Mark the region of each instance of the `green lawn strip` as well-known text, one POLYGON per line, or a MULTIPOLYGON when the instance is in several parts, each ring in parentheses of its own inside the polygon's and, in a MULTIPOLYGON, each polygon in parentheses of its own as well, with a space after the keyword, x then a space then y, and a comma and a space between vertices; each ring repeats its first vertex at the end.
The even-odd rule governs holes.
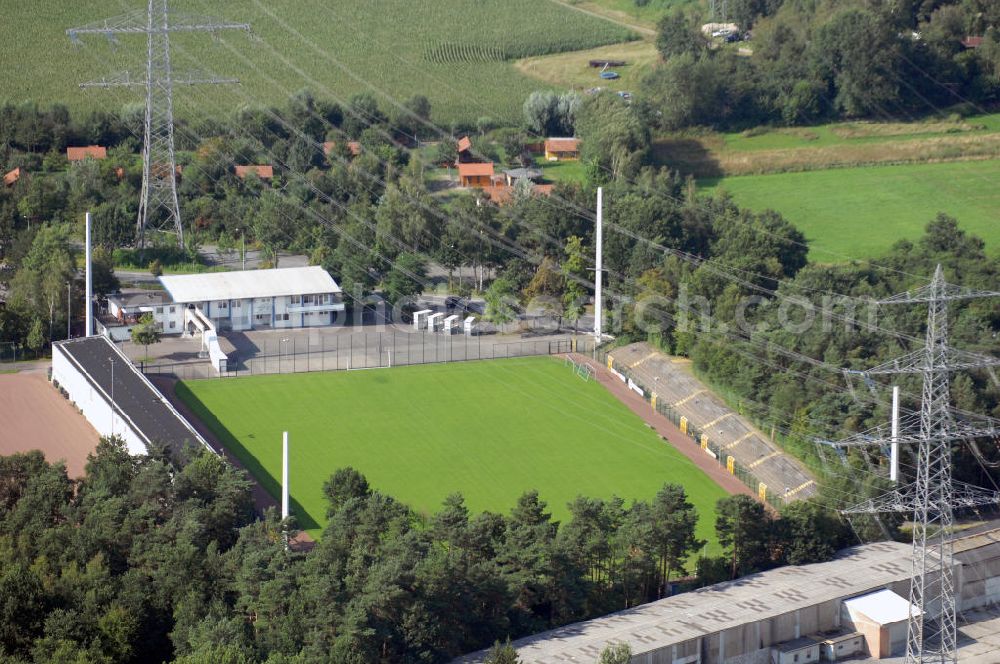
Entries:
MULTIPOLYGON (((837 128, 866 127, 861 123, 837 123, 806 127, 776 128, 757 133, 737 132, 721 134, 726 150, 739 152, 761 150, 819 147, 865 143, 877 143, 904 140, 917 140, 945 136, 959 136, 1000 132, 1000 113, 964 118, 960 121, 975 128, 970 130, 954 131, 924 131, 920 122, 913 123, 913 132, 893 135, 843 136, 837 134, 837 128)), ((873 127, 879 127, 876 122, 873 127)))
POLYGON ((544 179, 554 182, 577 182, 582 183, 587 180, 586 165, 582 160, 574 160, 550 162, 545 160, 543 156, 536 158, 536 166, 542 169, 544 179))
POLYGON ((805 234, 810 244, 810 260, 827 263, 879 257, 900 239, 918 240, 928 222, 940 211, 957 218, 963 229, 984 239, 991 255, 1000 251, 1000 229, 995 220, 1000 205, 1000 160, 947 163, 864 167, 703 180, 699 182, 703 192, 728 191, 740 205, 759 211, 770 209, 778 211, 805 234))
POLYGON ((290 430, 292 504, 303 528, 318 537, 325 522, 325 501, 320 488, 336 468, 351 465, 365 474, 374 486, 427 515, 437 511, 448 493, 462 492, 471 511, 509 512, 522 492, 537 488, 557 520, 568 519, 567 503, 578 495, 651 499, 665 482, 683 483, 700 516, 698 535, 710 541, 708 552, 719 551, 714 536, 714 504, 725 492, 595 381, 585 382, 551 357, 399 367, 389 370, 263 376, 234 380, 193 381, 179 384, 177 393, 275 497, 279 494, 281 431, 290 430))

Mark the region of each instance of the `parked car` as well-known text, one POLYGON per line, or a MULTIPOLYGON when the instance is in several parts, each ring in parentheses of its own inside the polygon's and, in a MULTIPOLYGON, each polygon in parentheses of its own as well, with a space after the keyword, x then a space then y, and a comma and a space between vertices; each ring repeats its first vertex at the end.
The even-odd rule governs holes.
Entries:
POLYGON ((470 301, 468 298, 457 296, 448 296, 445 300, 445 308, 449 311, 454 311, 456 310, 464 312, 469 310, 470 306, 470 301))

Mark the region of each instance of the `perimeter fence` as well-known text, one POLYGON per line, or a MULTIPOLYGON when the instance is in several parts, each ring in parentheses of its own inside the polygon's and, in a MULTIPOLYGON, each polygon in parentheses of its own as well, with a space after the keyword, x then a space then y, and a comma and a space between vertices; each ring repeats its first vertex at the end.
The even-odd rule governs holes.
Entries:
POLYGON ((440 334, 414 334, 395 332, 366 332, 334 336, 282 339, 277 352, 259 352, 231 353, 224 371, 218 372, 205 360, 168 362, 139 363, 144 374, 168 376, 184 380, 346 370, 364 370, 416 365, 562 354, 572 352, 591 353, 595 344, 591 337, 563 338, 542 338, 511 341, 494 341, 488 336, 447 336, 440 334))

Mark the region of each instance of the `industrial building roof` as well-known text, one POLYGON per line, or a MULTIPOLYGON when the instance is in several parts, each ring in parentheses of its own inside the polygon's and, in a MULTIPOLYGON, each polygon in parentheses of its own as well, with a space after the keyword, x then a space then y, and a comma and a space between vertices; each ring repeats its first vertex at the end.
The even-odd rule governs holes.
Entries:
MULTIPOLYGON (((824 602, 867 592, 897 581, 908 579, 911 571, 909 561, 910 545, 894 542, 880 542, 845 549, 833 561, 803 566, 787 566, 700 589, 583 622, 573 624, 521 639, 513 643, 524 664, 579 664, 593 662, 607 642, 622 641, 630 643, 635 656, 744 624, 770 618, 824 602)), ((469 664, 483 662, 487 652, 481 651, 455 661, 469 664)))
POLYGON ((108 339, 102 336, 94 336, 59 342, 56 345, 93 385, 113 400, 113 407, 134 425, 148 441, 161 443, 168 446, 173 452, 180 452, 187 443, 207 445, 186 420, 181 417, 167 401, 108 339))
POLYGON ((321 266, 207 273, 202 274, 161 276, 159 280, 175 302, 182 303, 275 297, 324 293, 340 293, 341 289, 334 280, 321 266))
POLYGON ((878 591, 850 599, 844 601, 844 606, 851 612, 859 613, 880 625, 885 625, 908 620, 911 607, 915 615, 919 615, 920 611, 918 607, 913 607, 908 600, 888 589, 883 589, 878 591))

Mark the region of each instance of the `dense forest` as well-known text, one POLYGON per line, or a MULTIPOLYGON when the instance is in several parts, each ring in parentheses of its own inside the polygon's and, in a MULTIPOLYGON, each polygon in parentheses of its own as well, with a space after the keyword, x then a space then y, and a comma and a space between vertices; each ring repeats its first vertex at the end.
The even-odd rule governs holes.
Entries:
POLYGON ((643 82, 641 98, 652 125, 674 130, 696 125, 746 129, 760 124, 803 125, 843 118, 901 119, 925 116, 946 109, 968 113, 997 103, 1000 92, 1000 8, 988 0, 926 1, 903 0, 884 2, 829 0, 735 0, 728 3, 729 17, 749 40, 719 47, 698 31, 704 17, 689 7, 666 14, 660 21, 656 45, 665 61, 643 82))
POLYGON ((247 477, 208 451, 189 452, 180 465, 160 454, 132 458, 118 439, 103 440, 89 459, 84 480, 69 480, 62 464, 48 465, 38 452, 0 458, 0 662, 331 662, 364 664, 447 661, 457 655, 565 623, 656 599, 679 577, 684 585, 708 583, 787 562, 802 563, 827 559, 837 547, 850 542, 844 526, 813 504, 799 503, 777 518, 745 495, 720 500, 715 528, 726 555, 697 561, 698 580, 684 570, 703 543, 694 538, 696 514, 680 486, 667 485, 649 502, 580 498, 570 504, 571 518, 564 523, 553 522, 540 495, 526 492, 508 514, 470 514, 459 494, 449 497, 437 513, 426 518, 370 487, 363 476, 349 468, 335 472, 325 486, 330 522, 318 543, 309 550, 286 550, 285 527, 271 510, 260 520, 254 516, 247 477))

